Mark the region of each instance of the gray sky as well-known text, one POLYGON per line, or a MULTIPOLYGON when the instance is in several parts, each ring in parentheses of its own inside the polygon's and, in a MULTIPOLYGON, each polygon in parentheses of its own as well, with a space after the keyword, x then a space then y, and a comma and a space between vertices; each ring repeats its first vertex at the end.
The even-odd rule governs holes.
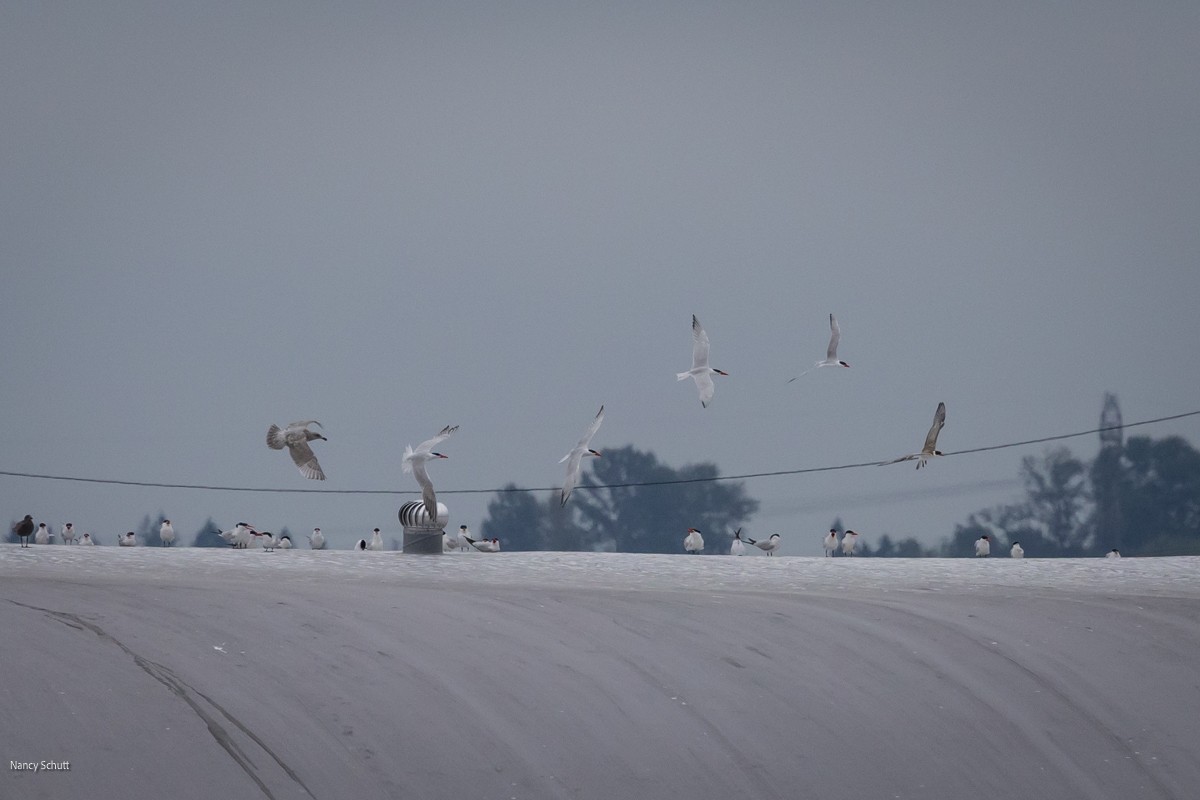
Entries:
MULTIPOLYGON (((949 407, 940 447, 950 451, 1095 427, 1105 391, 1117 392, 1127 422, 1197 409, 1200 275, 1200 9, 1193 3, 965 6, 959 3, 257 3, 5 3, 0 15, 0 268, 5 312, 0 469, 101 478, 253 487, 416 490, 400 455, 447 424, 462 425, 430 472, 439 490, 560 484, 562 457, 604 403, 598 449, 632 444, 675 466, 711 460, 727 475, 887 459, 919 449, 939 400, 949 407), (328 482, 309 482, 263 441, 268 424, 319 418, 330 441, 315 443, 328 482), (673 374, 690 366, 690 314, 709 330, 714 365, 727 371, 708 410, 673 374), (819 370, 788 386, 784 381, 824 355, 830 311, 839 317, 846 370, 819 370)), ((974 510, 1018 497, 1017 465, 1033 447, 940 460, 918 474, 910 464, 749 481, 763 508, 747 528, 784 535, 786 554, 818 554, 820 534, 835 515, 873 541, 884 532, 936 542, 974 510)), ((108 540, 161 508, 188 538, 207 516, 303 532, 316 525, 349 539, 378 525, 398 536, 398 496, 252 494, 101 486, 0 477, 2 513, 76 524, 108 540)), ((455 525, 482 521, 487 495, 443 495, 455 525)), ((1200 440, 1198 417, 1137 431, 1200 440)), ((1098 443, 1093 436, 1067 443, 1088 458, 1098 443)))

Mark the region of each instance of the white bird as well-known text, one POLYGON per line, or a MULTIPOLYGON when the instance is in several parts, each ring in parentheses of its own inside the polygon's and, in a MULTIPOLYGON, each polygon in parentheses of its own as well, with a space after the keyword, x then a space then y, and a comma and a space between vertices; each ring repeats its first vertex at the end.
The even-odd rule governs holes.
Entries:
POLYGON ((561 505, 565 506, 569 496, 578 479, 583 456, 601 457, 601 453, 588 447, 603 421, 604 408, 603 404, 599 411, 575 447, 562 458, 559 463, 567 462, 566 475, 561 494, 561 505))
POLYGON ((843 554, 849 556, 853 556, 858 538, 858 534, 851 530, 846 530, 843 536, 841 544, 843 554))
POLYGON ((1010 550, 1010 558, 1024 558, 1024 551, 1019 542, 1014 542, 1010 550))
POLYGON ((95 544, 90 534, 85 532, 82 536, 80 543, 82 545, 94 546, 95 544))
POLYGON ((769 556, 773 556, 775 552, 781 545, 781 538, 779 534, 773 534, 766 540, 755 540, 750 538, 746 538, 746 542, 757 547, 769 556))
POLYGON ((367 539, 359 539, 355 544, 353 549, 361 551, 365 551, 367 548, 367 539))
POLYGON ((277 548, 286 550, 288 549, 292 549, 293 545, 290 537, 286 534, 281 534, 278 539, 276 544, 277 548))
POLYGON ((52 535, 47 527, 45 523, 40 523, 34 535, 34 544, 44 545, 49 544, 52 535))
POLYGON ((974 547, 976 557, 986 557, 990 555, 990 538, 986 535, 982 535, 979 539, 975 540, 974 547))
POLYGON ((693 340, 693 365, 691 369, 685 372, 677 373, 677 380, 682 381, 689 377, 693 378, 699 393, 699 397, 702 407, 706 407, 712 399, 714 394, 714 385, 711 376, 715 374, 728 377, 728 373, 709 366, 709 354, 710 346, 708 337, 694 314, 692 318, 693 340))
POLYGON ((459 428, 455 426, 445 426, 436 436, 421 443, 415 450, 411 446, 406 445, 403 457, 402 468, 403 472, 411 472, 421 486, 424 505, 430 520, 436 520, 438 516, 437 501, 433 486, 426 469, 425 462, 437 458, 445 459, 449 456, 433 451, 433 448, 453 434, 459 428))
POLYGON ((118 540, 119 546, 128 547, 132 547, 137 545, 135 533, 133 531, 129 531, 118 540))
POLYGON ((367 549, 373 551, 382 551, 384 548, 384 544, 382 538, 380 528, 374 528, 371 540, 367 545, 367 549))
POLYGON ((325 547, 325 538, 320 528, 314 528, 312 533, 308 537, 310 544, 310 548, 314 550, 323 550, 325 547))
POLYGON ((946 411, 944 402, 939 402, 932 425, 928 433, 923 447, 920 453, 906 455, 886 462, 882 462, 881 465, 897 463, 910 460, 917 459, 917 469, 925 466, 928 459, 937 456, 943 455, 941 451, 936 449, 938 435, 945 423, 946 411))
POLYGON ((292 459, 304 477, 317 480, 325 480, 326 478, 308 442, 317 439, 328 441, 322 434, 307 429, 308 425, 313 424, 322 427, 317 420, 305 420, 289 423, 285 430, 273 424, 268 429, 266 440, 269 447, 278 450, 287 447, 292 459))
POLYGON ((163 546, 170 546, 174 544, 176 536, 173 526, 170 520, 163 520, 160 527, 160 539, 163 546))
POLYGON ((745 552, 745 547, 740 535, 741 527, 735 531, 735 535, 730 548, 730 554, 736 556, 743 556, 745 552))
POLYGON ((500 540, 497 538, 479 541, 466 537, 466 541, 477 550, 481 552, 490 553, 498 552, 500 549, 500 540))
POLYGON ((277 546, 277 539, 272 532, 261 532, 255 531, 254 533, 260 537, 259 540, 264 550, 269 551, 273 551, 277 546))
POLYGON ((220 532, 219 536, 237 549, 247 549, 250 545, 253 538, 251 527, 246 523, 238 522, 232 530, 220 532))
POLYGON ((827 536, 824 537, 823 542, 826 557, 832 557, 838 546, 838 541, 836 529, 831 528, 827 536))
POLYGON ((1114 559, 1118 559, 1122 557, 1117 548, 1114 548, 1104 555, 1107 558, 1114 559))
POLYGON ((64 524, 61 530, 61 537, 64 544, 77 544, 76 533, 73 524, 69 522, 64 524))
POLYGON ((689 553, 699 553, 703 551, 704 547, 704 541, 701 532, 697 529, 693 528, 689 528, 683 542, 684 550, 689 553))
POLYGON ((837 356, 837 349, 840 338, 840 329, 832 312, 829 316, 831 332, 831 336, 828 347, 826 359, 815 362, 814 366, 788 381, 788 383, 792 382, 796 380, 814 369, 825 367, 842 367, 849 368, 850 365, 844 361, 839 360, 837 356))
POLYGON ((470 546, 466 539, 468 535, 468 528, 465 524, 460 526, 459 531, 457 535, 451 535, 443 532, 443 548, 444 552, 453 552, 457 550, 466 550, 470 546))

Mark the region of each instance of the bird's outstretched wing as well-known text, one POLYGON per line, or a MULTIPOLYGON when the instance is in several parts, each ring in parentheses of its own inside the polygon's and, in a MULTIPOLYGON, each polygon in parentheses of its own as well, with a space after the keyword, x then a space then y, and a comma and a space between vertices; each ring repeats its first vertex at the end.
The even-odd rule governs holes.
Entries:
POLYGON ((453 434, 460 427, 456 425, 454 426, 446 426, 435 436, 423 442, 417 447, 415 452, 419 454, 432 452, 432 449, 453 434))
POLYGON ((692 319, 693 341, 693 369, 703 369, 708 367, 710 345, 708 337, 706 333, 700 324, 697 317, 694 314, 692 319))
POLYGON ((840 339, 840 329, 832 312, 829 316, 831 331, 831 336, 827 351, 827 360, 832 361, 837 361, 837 350, 840 339))
POLYGON ((944 427, 946 415, 946 410, 944 402, 939 402, 937 409, 935 413, 932 425, 928 433, 922 450, 926 453, 933 453, 936 449, 937 440, 940 430, 944 427))
POLYGON ((424 506, 431 522, 437 519, 437 500, 433 486, 426 469, 424 461, 418 459, 411 464, 412 473, 421 487, 424 506))
POLYGON ((301 473, 305 478, 317 480, 325 480, 326 476, 320 466, 310 446, 305 442, 297 442, 289 447, 291 457, 301 473))

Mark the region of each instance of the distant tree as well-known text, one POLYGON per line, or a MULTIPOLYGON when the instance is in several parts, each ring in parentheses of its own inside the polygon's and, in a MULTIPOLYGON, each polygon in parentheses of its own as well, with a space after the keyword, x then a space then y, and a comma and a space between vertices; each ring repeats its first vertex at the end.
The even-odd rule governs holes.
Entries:
POLYGON ((480 538, 500 538, 502 549, 518 551, 553 549, 564 549, 551 547, 543 540, 542 529, 544 509, 532 492, 521 489, 510 482, 488 504, 486 517, 481 525, 480 538))
POLYGON ((1049 450, 1040 461, 1031 455, 1022 460, 1021 475, 1026 491, 1030 520, 1042 529, 1048 539, 1056 543, 1060 555, 1083 556, 1088 540, 1089 529, 1085 523, 1087 505, 1089 501, 1087 470, 1083 462, 1073 456, 1066 447, 1049 450))
POLYGON ((220 528, 210 516, 197 532, 192 544, 193 547, 215 547, 228 548, 229 544, 219 537, 220 528))
MULTIPOLYGON (((660 463, 653 454, 626 447, 606 450, 603 458, 595 460, 592 473, 584 476, 581 486, 607 486, 582 492, 577 507, 585 530, 589 532, 596 546, 609 546, 619 552, 680 553, 687 528, 695 527, 727 544, 731 531, 739 527, 758 510, 758 502, 746 495, 743 482, 717 482, 718 470, 714 464, 703 463, 675 469, 660 463)), ((719 546, 711 546, 705 552, 720 552, 719 546)))
POLYGON ((565 507, 555 491, 543 500, 510 484, 488 504, 488 515, 480 528, 483 538, 499 537, 505 550, 604 550, 669 553, 681 552, 683 536, 690 526, 704 531, 707 553, 727 552, 732 533, 757 510, 758 502, 746 496, 743 484, 712 481, 718 474, 714 464, 689 465, 677 470, 659 463, 654 454, 627 447, 606 449, 603 458, 592 461, 593 472, 585 475, 565 507), (680 480, 695 482, 670 484, 680 480))
POLYGON ((948 557, 974 557, 974 542, 984 535, 988 535, 992 543, 992 553, 1005 555, 1014 542, 1020 541, 1028 557, 1045 557, 1062 555, 1057 543, 1047 539, 1039 526, 1032 521, 1030 510, 1026 504, 1018 503, 998 506, 970 514, 967 523, 956 526, 952 537, 941 546, 941 555, 948 557))
POLYGON ((1200 453, 1179 436, 1155 441, 1147 437, 1131 437, 1125 445, 1125 475, 1120 484, 1121 497, 1120 504, 1124 512, 1124 527, 1121 536, 1129 554, 1154 555, 1179 554, 1200 554, 1200 453))

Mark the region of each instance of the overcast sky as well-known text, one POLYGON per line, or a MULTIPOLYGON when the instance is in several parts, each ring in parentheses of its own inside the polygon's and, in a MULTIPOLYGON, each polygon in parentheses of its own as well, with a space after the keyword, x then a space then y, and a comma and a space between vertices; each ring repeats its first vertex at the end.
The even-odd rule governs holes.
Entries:
MULTIPOLYGON (((673 466, 712 461, 728 475, 889 459, 919 449, 939 400, 949 409, 939 445, 949 451, 1095 428, 1106 390, 1117 393, 1127 422, 1200 409, 1200 7, 1193 3, 270 3, 1 3, 0 23, 0 270, 4 315, 0 469, 92 478, 266 488, 416 490, 400 455, 448 423, 462 426, 429 470, 439 490, 561 484, 563 456, 603 403, 608 413, 593 447, 637 446, 673 466), (327 482, 305 481, 286 456, 264 446, 268 424, 318 418, 330 440, 315 445, 327 482), (713 365, 726 371, 707 410, 674 374, 690 367, 692 313, 708 328, 713 365), (853 366, 784 382, 824 355, 831 311, 842 325, 841 356, 853 366)), ((762 509, 746 526, 754 534, 782 533, 785 554, 812 555, 835 515, 874 543, 881 533, 939 541, 972 511, 1018 498, 1019 459, 1046 451, 1040 446, 940 459, 918 473, 908 464, 748 481, 762 509)), ((93 485, 0 476, 0 514, 76 524, 108 541, 161 509, 189 539, 206 517, 304 533, 315 525, 348 541, 378 525, 397 538, 400 495, 260 494, 93 485)), ((479 526, 491 494, 442 494, 454 525, 479 526)), ((1200 417, 1136 430, 1200 441, 1200 417)), ((1097 438, 1067 442, 1080 457, 1095 454, 1097 438)))

